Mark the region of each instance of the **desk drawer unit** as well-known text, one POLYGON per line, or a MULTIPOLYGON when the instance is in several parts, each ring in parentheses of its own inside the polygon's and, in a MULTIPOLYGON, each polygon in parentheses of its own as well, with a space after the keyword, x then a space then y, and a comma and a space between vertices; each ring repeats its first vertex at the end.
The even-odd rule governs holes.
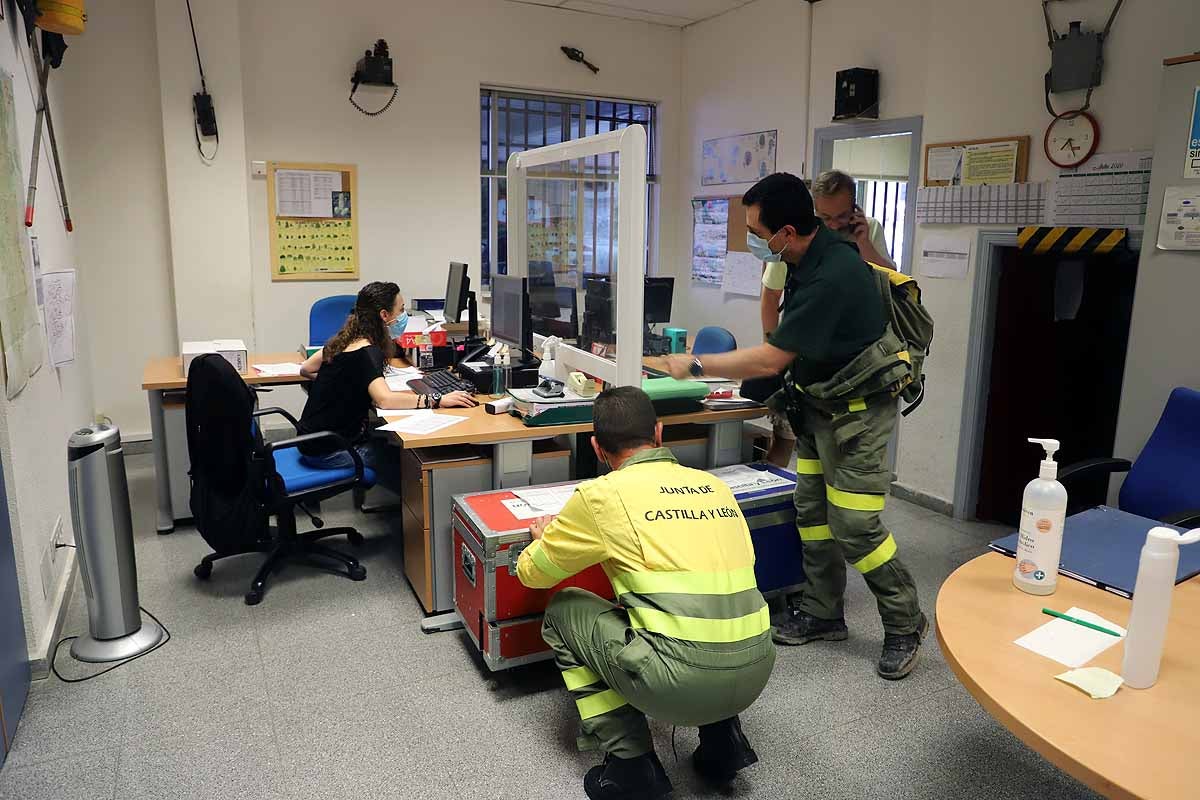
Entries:
POLYGON ((549 600, 560 588, 577 586, 609 599, 614 598, 611 584, 599 566, 594 566, 548 590, 530 589, 521 584, 516 574, 516 563, 520 553, 531 541, 526 522, 516 519, 502 501, 516 498, 509 489, 455 497, 453 514, 455 607, 469 635, 490 669, 499 670, 550 658, 551 654, 540 635, 542 615, 549 600))

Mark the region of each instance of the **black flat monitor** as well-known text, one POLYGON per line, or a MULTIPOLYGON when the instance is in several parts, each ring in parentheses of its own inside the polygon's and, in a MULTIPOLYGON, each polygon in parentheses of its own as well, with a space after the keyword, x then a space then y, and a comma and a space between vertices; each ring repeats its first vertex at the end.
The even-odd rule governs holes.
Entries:
POLYGON ((445 322, 450 323, 456 323, 460 321, 462 312, 468 308, 468 299, 470 288, 470 281, 467 271, 467 265, 463 263, 451 262, 449 267, 444 309, 445 322))
POLYGON ((494 275, 492 279, 491 335, 495 340, 526 351, 532 350, 532 329, 527 279, 511 276, 494 275))
POLYGON ((579 336, 578 304, 576 290, 571 287, 547 287, 530 285, 530 303, 533 332, 545 336, 556 336, 564 340, 575 341, 579 336))
POLYGON ((673 296, 674 276, 669 276, 645 277, 644 302, 644 312, 645 322, 649 325, 670 323, 673 296))

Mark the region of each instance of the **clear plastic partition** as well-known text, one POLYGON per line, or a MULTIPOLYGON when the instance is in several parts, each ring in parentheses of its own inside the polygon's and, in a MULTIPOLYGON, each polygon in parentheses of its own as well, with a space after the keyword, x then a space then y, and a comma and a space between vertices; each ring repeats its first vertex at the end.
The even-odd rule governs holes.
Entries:
POLYGON ((575 369, 617 385, 637 385, 640 381, 642 349, 646 195, 646 136, 643 128, 635 125, 616 131, 515 154, 508 161, 508 275, 526 278, 535 347, 540 348, 548 336, 562 341, 555 351, 556 371, 561 379, 575 369))

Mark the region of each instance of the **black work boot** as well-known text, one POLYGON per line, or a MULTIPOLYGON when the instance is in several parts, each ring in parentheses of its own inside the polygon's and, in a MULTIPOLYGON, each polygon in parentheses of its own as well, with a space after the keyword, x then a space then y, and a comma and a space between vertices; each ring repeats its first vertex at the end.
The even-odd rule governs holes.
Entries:
POLYGON ((801 645, 816 640, 839 641, 848 639, 848 630, 843 618, 828 620, 818 618, 792 607, 788 611, 788 617, 773 629, 772 638, 775 643, 785 645, 801 645))
POLYGON ((732 781, 738 771, 758 762, 758 757, 743 732, 738 717, 734 717, 699 728, 700 743, 692 758, 694 768, 705 781, 717 787, 723 787, 732 781))
POLYGON ((915 665, 921 643, 928 633, 929 625, 927 617, 921 612, 916 631, 910 634, 899 634, 885 633, 883 647, 877 669, 878 675, 889 680, 898 680, 907 676, 915 665))
POLYGON ((584 779, 585 792, 590 800, 655 800, 671 793, 673 787, 656 753, 652 752, 630 759, 623 759, 610 754, 606 755, 604 763, 590 769, 584 779))

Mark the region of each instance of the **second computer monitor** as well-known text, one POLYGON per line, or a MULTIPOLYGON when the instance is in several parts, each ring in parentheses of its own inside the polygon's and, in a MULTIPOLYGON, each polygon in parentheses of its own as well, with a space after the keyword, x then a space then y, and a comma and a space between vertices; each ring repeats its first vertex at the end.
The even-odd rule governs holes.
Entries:
POLYGON ((517 348, 532 350, 532 329, 528 288, 528 281, 524 278, 494 274, 492 281, 491 335, 496 340, 517 348))
POLYGON ((644 293, 644 317, 647 324, 666 324, 670 322, 673 296, 674 276, 665 277, 646 277, 644 293))
POLYGON ((451 262, 449 267, 444 310, 445 322, 452 323, 459 323, 462 312, 467 308, 470 284, 469 278, 467 274, 467 265, 463 263, 451 262))

